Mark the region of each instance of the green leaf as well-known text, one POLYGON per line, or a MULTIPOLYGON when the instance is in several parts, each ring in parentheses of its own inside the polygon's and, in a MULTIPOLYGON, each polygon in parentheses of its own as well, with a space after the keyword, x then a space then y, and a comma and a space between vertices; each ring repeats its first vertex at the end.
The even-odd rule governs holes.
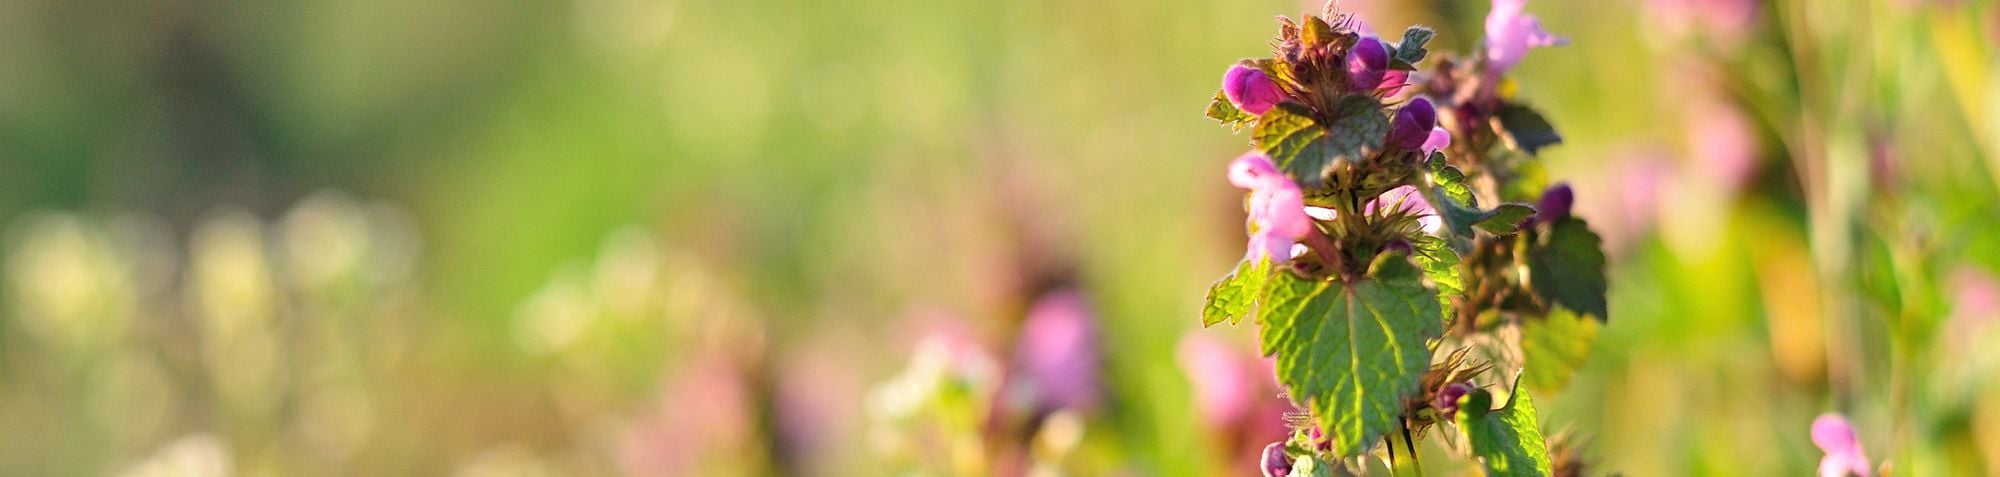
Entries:
POLYGON ((1382 149, 1391 125, 1389 118, 1383 113, 1381 103, 1373 97, 1358 94, 1343 97, 1333 110, 1334 122, 1329 133, 1331 151, 1336 158, 1359 163, 1369 154, 1382 149))
POLYGON ((1525 390, 1521 389, 1517 380, 1506 405, 1499 409, 1489 411, 1493 397, 1485 389, 1477 389, 1461 398, 1456 420, 1469 443, 1472 451, 1482 462, 1488 477, 1520 476, 1525 477, 1544 477, 1552 474, 1552 466, 1547 447, 1538 426, 1536 412, 1531 398, 1525 390))
POLYGON ((1601 248, 1601 240, 1582 219, 1572 217, 1556 222, 1528 253, 1529 280, 1536 295, 1546 300, 1602 321, 1608 317, 1605 295, 1607 288, 1605 273, 1606 258, 1601 248))
POLYGON ((1237 108, 1226 96, 1222 91, 1218 90, 1205 112, 1206 116, 1232 128, 1233 131, 1240 131, 1244 125, 1254 120, 1257 117, 1237 108))
POLYGON ((1584 364, 1599 330, 1599 323, 1560 307, 1554 307, 1547 316, 1523 320, 1521 343, 1524 360, 1523 378, 1530 389, 1551 393, 1559 391, 1566 386, 1573 372, 1584 364))
POLYGON ((1529 206, 1521 204, 1503 204, 1490 211, 1484 212, 1485 217, 1474 223, 1473 226, 1493 234, 1503 236, 1510 235, 1516 232, 1522 222, 1535 215, 1536 210, 1529 206))
POLYGON ((1445 240, 1435 236, 1423 235, 1412 244, 1416 253, 1414 257, 1422 266, 1424 274, 1436 288, 1440 306, 1441 318, 1448 323, 1451 316, 1452 298, 1464 293, 1464 283, 1458 267, 1461 259, 1445 240))
POLYGON ((1327 128, 1322 126, 1301 106, 1291 103, 1281 103, 1264 114, 1256 124, 1252 134, 1253 142, 1279 168, 1286 171, 1304 187, 1318 187, 1323 183, 1326 171, 1332 163, 1331 140, 1327 134, 1327 128))
POLYGON ((1392 69, 1414 70, 1416 64, 1427 56, 1426 44, 1434 37, 1434 31, 1427 27, 1413 25, 1406 30, 1400 43, 1394 52, 1393 56, 1392 69))
POLYGON ((1241 261, 1235 270, 1213 283, 1206 294, 1202 317, 1204 327, 1225 321, 1235 324, 1254 310, 1256 300, 1262 293, 1273 271, 1272 263, 1267 258, 1260 257, 1241 261))
POLYGON ((1453 199, 1470 206, 1477 206, 1476 200, 1463 172, 1454 166, 1450 166, 1442 153, 1434 152, 1427 161, 1431 180, 1435 187, 1453 199))
POLYGON ((1561 137, 1541 114, 1528 107, 1512 103, 1506 103, 1496 112, 1495 117, 1502 137, 1509 148, 1531 154, 1535 154, 1544 147, 1561 143, 1561 137))
POLYGON ((1307 405, 1332 443, 1332 451, 1343 458, 1371 450, 1384 434, 1399 427, 1403 398, 1417 391, 1422 373, 1427 369, 1431 354, 1426 342, 1443 334, 1436 294, 1422 285, 1418 270, 1401 254, 1385 254, 1371 266, 1370 278, 1352 284, 1298 278, 1288 274, 1275 274, 1259 314, 1262 325, 1260 336, 1262 353, 1275 357, 1276 374, 1293 398, 1307 405))

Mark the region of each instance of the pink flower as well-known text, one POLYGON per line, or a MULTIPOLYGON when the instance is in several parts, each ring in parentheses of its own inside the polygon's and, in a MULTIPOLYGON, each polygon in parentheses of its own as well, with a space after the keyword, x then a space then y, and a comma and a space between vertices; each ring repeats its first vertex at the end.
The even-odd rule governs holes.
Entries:
POLYGON ((1504 73, 1518 63, 1531 48, 1562 45, 1567 43, 1567 39, 1552 35, 1543 30, 1537 18, 1523 13, 1526 0, 1492 0, 1492 8, 1485 22, 1486 36, 1485 40, 1489 74, 1498 75, 1504 73))
POLYGON ((1247 65, 1239 64, 1232 67, 1227 71, 1223 80, 1223 90, 1226 97, 1239 109, 1254 115, 1261 115, 1283 100, 1284 96, 1278 85, 1257 68, 1247 65))
POLYGON ((1451 144, 1451 137, 1449 131, 1440 126, 1433 128, 1426 139, 1422 144, 1421 149, 1426 157, 1444 149, 1451 144))
POLYGON ((1364 213, 1372 215, 1377 213, 1378 207, 1394 207, 1397 211, 1418 217, 1418 222, 1424 233, 1435 234, 1442 230, 1443 225, 1434 208, 1415 186, 1402 185, 1385 192, 1364 204, 1364 213))
POLYGON ((1305 213, 1302 193, 1292 180, 1277 169, 1267 157, 1255 151, 1251 151, 1234 160, 1230 166, 1228 175, 1232 185, 1250 190, 1248 209, 1253 229, 1248 245, 1246 260, 1265 256, 1276 263, 1290 259, 1292 246, 1312 230, 1311 219, 1305 213))
POLYGON ((1022 328, 1016 350, 1015 364, 1032 389, 1041 410, 1066 409, 1085 410, 1094 408, 1101 394, 1099 340, 1094 315, 1086 298, 1078 291, 1065 289, 1046 295, 1034 304, 1022 328))
POLYGON ((1853 428, 1845 418, 1838 414, 1829 413, 1819 416, 1812 425, 1811 432, 1812 441, 1826 453, 1820 464, 1819 473, 1820 477, 1845 477, 1850 475, 1871 476, 1871 467, 1853 428))

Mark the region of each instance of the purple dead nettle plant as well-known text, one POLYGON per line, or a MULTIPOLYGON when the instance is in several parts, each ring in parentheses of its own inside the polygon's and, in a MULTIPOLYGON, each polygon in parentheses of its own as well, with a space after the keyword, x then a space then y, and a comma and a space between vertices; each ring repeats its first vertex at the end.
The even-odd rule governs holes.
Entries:
POLYGON ((1297 20, 1281 17, 1270 57, 1241 60, 1227 69, 1206 114, 1237 131, 1248 131, 1252 148, 1224 167, 1229 183, 1246 190, 1246 254, 1233 270, 1210 287, 1202 313, 1204 326, 1254 319, 1261 353, 1269 357, 1284 393, 1310 414, 1288 438, 1265 447, 1258 470, 1265 475, 1341 475, 1364 472, 1363 458, 1381 458, 1399 475, 1421 474, 1415 442, 1435 435, 1452 441, 1447 447, 1480 463, 1488 475, 1574 475, 1582 470, 1577 451, 1546 442, 1529 391, 1558 392, 1585 356, 1607 311, 1601 240, 1571 209, 1577 197, 1566 184, 1546 184, 1536 153, 1561 141, 1548 120, 1499 86, 1531 49, 1566 44, 1525 11, 1525 0, 1495 0, 1477 55, 1429 59, 1430 28, 1409 27, 1396 42, 1364 33, 1356 17, 1331 10, 1297 20))

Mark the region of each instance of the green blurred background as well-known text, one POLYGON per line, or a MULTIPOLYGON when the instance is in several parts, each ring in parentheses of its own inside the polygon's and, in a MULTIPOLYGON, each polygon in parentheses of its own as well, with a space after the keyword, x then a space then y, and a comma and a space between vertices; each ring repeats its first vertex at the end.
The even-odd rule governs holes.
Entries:
MULTIPOLYGON (((0 0, 0 246, 0 475, 934 475, 970 470, 1087 475, 1250 475, 1235 441, 1203 422, 1182 355, 1191 334, 1214 336, 1247 353, 1251 328, 1197 330, 1201 292, 1242 252, 1240 197, 1221 173, 1246 142, 1200 114, 1235 59, 1265 55, 1275 15, 1318 9, 1318 2, 1131 1, 288 0, 0 0), (1103 404, 1044 423, 1032 436, 984 435, 969 445, 1032 439, 1025 469, 960 463, 929 469, 908 434, 1005 431, 921 430, 876 411, 927 332, 953 328, 990 353, 1007 355, 1035 298, 1065 288, 1088 296, 1102 357, 1103 404)), ((1899 475, 2000 475, 2000 340, 1992 328, 2000 308, 2000 193, 2000 13, 1990 1, 1536 0, 1527 8, 1571 45, 1535 51, 1515 72, 1517 96, 1545 111, 1566 142, 1544 154, 1551 180, 1569 180, 1612 255, 1611 319, 1566 393, 1544 397, 1548 428, 1573 430, 1596 475, 1808 475, 1819 458, 1806 429, 1820 412, 1846 412, 1871 453, 1899 475)), ((1440 28, 1433 50, 1466 51, 1481 35, 1484 0, 1345 2, 1386 33, 1416 22, 1440 28)))

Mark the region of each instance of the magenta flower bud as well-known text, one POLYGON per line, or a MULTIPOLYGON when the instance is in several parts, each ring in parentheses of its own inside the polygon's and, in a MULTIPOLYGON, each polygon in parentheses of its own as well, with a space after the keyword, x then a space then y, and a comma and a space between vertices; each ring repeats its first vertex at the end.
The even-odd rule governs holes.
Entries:
POLYGON ((1266 446, 1262 455, 1261 464, 1262 475, 1266 477, 1286 477, 1291 473, 1292 462, 1285 450, 1285 444, 1281 442, 1275 442, 1266 446))
POLYGON ((1436 124, 1436 111, 1430 100, 1420 97, 1409 102, 1399 110, 1393 120, 1391 130, 1387 140, 1389 146, 1412 150, 1418 149, 1425 144, 1436 124))
POLYGON ((1537 203, 1535 221, 1539 224, 1553 223, 1569 217, 1574 201, 1573 191, 1567 183, 1558 183, 1546 189, 1537 203))
POLYGON ((1347 66, 1350 80, 1355 90, 1365 92, 1371 92, 1382 85, 1385 71, 1389 68, 1389 53, 1385 45, 1375 36, 1363 36, 1349 51, 1347 57, 1347 66))
POLYGON ((1226 72, 1223 82, 1223 90, 1225 95, 1237 108, 1250 114, 1261 115, 1284 99, 1283 93, 1276 84, 1259 69, 1252 66, 1239 64, 1232 67, 1226 72))
POLYGON ((1414 250, 1411 244, 1406 240, 1400 239, 1396 239, 1385 245, 1383 249, 1383 253, 1395 253, 1407 256, 1413 254, 1414 250))
POLYGON ((1453 382, 1446 385, 1437 392, 1431 404, 1439 412, 1447 419, 1453 418, 1458 408, 1458 403, 1461 397, 1470 392, 1473 388, 1468 382, 1453 382))

